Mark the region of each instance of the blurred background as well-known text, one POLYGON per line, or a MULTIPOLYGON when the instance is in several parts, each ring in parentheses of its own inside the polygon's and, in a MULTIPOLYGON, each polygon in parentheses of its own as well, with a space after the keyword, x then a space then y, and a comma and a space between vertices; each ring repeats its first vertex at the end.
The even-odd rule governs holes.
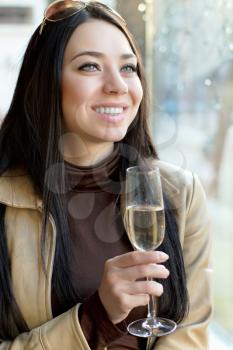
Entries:
MULTIPOLYGON (((198 173, 207 193, 209 210, 212 218, 213 252, 212 256, 215 310, 210 333, 211 350, 222 350, 233 349, 233 279, 230 272, 233 268, 233 115, 233 0, 110 0, 102 2, 114 8, 124 16, 130 29, 134 33, 143 54, 151 95, 152 108, 151 113, 151 127, 160 158, 198 173)), ((17 76, 25 49, 30 36, 37 25, 42 21, 43 11, 49 2, 45 0, 0 0, 0 120, 3 119, 11 100, 17 76)))

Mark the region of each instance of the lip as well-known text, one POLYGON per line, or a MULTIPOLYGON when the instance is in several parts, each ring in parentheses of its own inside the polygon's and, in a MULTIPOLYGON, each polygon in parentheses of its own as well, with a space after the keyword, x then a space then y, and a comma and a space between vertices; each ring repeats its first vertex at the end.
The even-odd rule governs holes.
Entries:
POLYGON ((129 105, 126 103, 118 103, 114 102, 110 103, 111 102, 106 103, 108 102, 102 102, 104 103, 99 103, 95 105, 93 105, 92 109, 98 108, 100 107, 119 108, 123 107, 121 108, 125 109, 129 108, 129 105))
POLYGON ((125 111, 124 109, 123 113, 120 114, 115 116, 112 116, 108 114, 102 114, 98 113, 95 111, 94 111, 97 117, 97 118, 101 120, 109 123, 116 124, 121 122, 126 118, 125 111))

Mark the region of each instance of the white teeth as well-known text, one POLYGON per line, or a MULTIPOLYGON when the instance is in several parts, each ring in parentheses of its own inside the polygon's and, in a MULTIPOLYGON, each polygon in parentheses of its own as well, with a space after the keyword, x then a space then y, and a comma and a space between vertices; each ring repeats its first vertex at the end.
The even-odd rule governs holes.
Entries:
POLYGON ((104 114, 117 115, 123 113, 123 107, 99 107, 95 108, 95 110, 97 113, 104 114))

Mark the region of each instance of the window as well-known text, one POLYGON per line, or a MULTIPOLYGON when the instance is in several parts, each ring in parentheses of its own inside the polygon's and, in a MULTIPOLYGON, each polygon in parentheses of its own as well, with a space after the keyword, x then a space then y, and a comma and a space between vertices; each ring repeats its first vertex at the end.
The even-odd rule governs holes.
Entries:
MULTIPOLYGON (((218 349, 233 349, 233 325, 232 321, 233 303, 233 285, 231 274, 233 267, 232 253, 233 249, 233 131, 233 101, 232 97, 233 75, 233 22, 232 18, 233 0, 203 1, 165 0, 157 0, 155 4, 156 24, 156 30, 153 42, 153 77, 154 115, 154 133, 160 158, 197 172, 207 193, 209 210, 212 218, 213 253, 212 257, 215 307, 212 334, 222 342, 218 349)), ((212 343, 211 349, 216 349, 216 344, 212 343)))
POLYGON ((19 6, 21 7, 11 6, 0 6, 0 23, 3 24, 31 24, 32 22, 33 12, 31 7, 25 7, 19 6))

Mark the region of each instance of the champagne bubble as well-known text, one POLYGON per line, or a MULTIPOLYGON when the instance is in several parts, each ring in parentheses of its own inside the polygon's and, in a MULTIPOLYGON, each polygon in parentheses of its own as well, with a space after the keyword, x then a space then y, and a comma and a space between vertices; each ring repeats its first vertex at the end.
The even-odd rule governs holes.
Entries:
POLYGON ((98 238, 103 242, 109 243, 113 243, 118 242, 125 233, 125 231, 119 210, 116 207, 114 203, 112 203, 105 208, 104 208, 97 218, 95 224, 95 232, 98 238))
POLYGON ((70 159, 75 158, 88 156, 89 155, 88 150, 85 144, 79 136, 75 133, 65 133, 60 137, 59 144, 59 150, 62 155, 64 159, 70 159))
POLYGON ((65 192, 65 188, 62 188, 61 183, 62 185, 62 177, 64 165, 63 163, 55 163, 57 164, 52 164, 47 170, 45 174, 45 183, 48 189, 55 194, 64 194, 65 192))
POLYGON ((80 220, 88 218, 92 213, 94 208, 95 202, 95 194, 93 193, 83 193, 81 194, 77 194, 73 196, 72 197, 68 202, 68 213, 75 219, 80 220))

